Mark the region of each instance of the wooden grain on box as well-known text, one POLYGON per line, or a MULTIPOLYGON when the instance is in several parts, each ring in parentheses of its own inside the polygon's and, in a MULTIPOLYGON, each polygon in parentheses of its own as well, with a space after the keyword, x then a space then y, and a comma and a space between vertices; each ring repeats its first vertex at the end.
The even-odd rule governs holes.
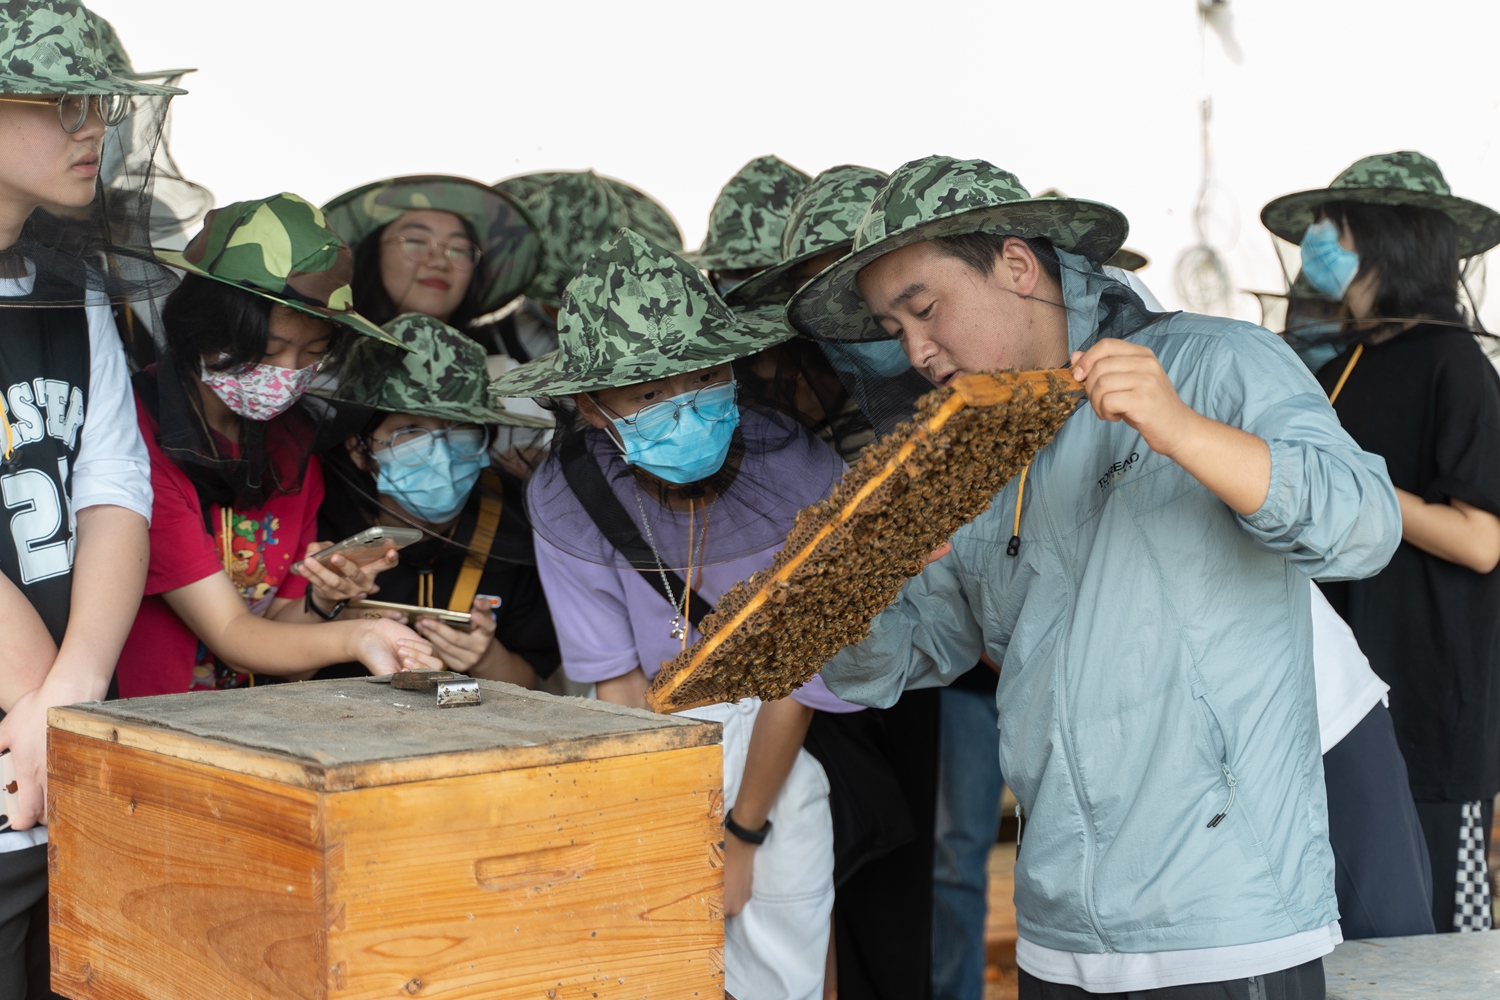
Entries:
POLYGON ((322 1000, 383 997, 558 998, 718 997, 722 995, 722 810, 719 726, 484 682, 481 706, 438 711, 427 693, 398 691, 359 679, 76 706, 51 712, 49 805, 54 989, 78 1000, 322 1000))

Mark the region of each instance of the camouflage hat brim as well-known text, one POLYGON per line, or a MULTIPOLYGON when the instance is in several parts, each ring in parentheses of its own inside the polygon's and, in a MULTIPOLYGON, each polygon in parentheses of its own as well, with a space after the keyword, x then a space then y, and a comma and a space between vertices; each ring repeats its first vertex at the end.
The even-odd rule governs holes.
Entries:
POLYGON ((335 391, 320 388, 310 389, 309 393, 335 402, 352 404, 373 411, 406 413, 456 421, 493 425, 542 429, 556 426, 552 420, 509 411, 505 409, 481 405, 466 405, 452 402, 406 403, 397 410, 345 392, 341 386, 335 391))
POLYGON ((126 75, 126 78, 138 82, 143 82, 153 80, 166 80, 178 78, 190 74, 198 72, 199 68, 182 68, 166 70, 136 72, 126 75))
POLYGON ((189 92, 182 88, 148 83, 119 76, 109 76, 98 79, 82 79, 61 83, 52 83, 8 73, 0 73, 0 94, 33 95, 48 95, 73 94, 94 96, 98 95, 155 96, 180 96, 189 92))
POLYGON ((1452 219, 1457 229, 1459 257, 1471 257, 1485 252, 1500 243, 1500 213, 1486 206, 1464 198, 1432 192, 1386 187, 1329 187, 1289 194, 1273 200, 1261 210, 1261 222, 1275 235, 1294 244, 1300 244, 1308 228, 1316 219, 1318 211, 1326 203, 1343 201, 1378 205, 1419 207, 1440 211, 1452 219))
POLYGON ((181 251, 154 249, 154 254, 157 260, 172 267, 225 284, 318 318, 337 323, 358 333, 409 351, 409 347, 392 337, 378 326, 357 313, 312 305, 274 294, 249 283, 228 279, 214 274, 187 260, 181 251))
POLYGON ((857 283, 857 274, 873 261, 896 250, 937 238, 979 232, 1049 239, 1058 249, 1099 261, 1105 261, 1121 248, 1130 230, 1126 217, 1111 205, 1078 199, 1033 198, 1014 200, 924 221, 899 231, 839 260, 794 292, 786 308, 787 321, 798 332, 825 340, 867 341, 889 338, 869 311, 857 283))
POLYGON ((734 309, 776 306, 783 307, 797 291, 811 279, 798 280, 796 273, 806 262, 836 250, 842 255, 846 255, 853 245, 852 239, 840 244, 821 247, 813 251, 789 259, 750 278, 733 288, 724 295, 725 301, 734 309))
POLYGON ((774 246, 769 249, 759 249, 742 253, 702 250, 679 254, 694 266, 706 271, 733 271, 767 267, 778 263, 780 257, 774 246))
POLYGON ((569 378, 561 369, 562 351, 555 350, 506 373, 491 383, 490 396, 494 399, 568 395, 651 382, 746 358, 792 338, 795 334, 775 311, 749 310, 737 313, 739 339, 719 341, 687 350, 671 358, 651 349, 621 360, 605 371, 585 379, 569 378))

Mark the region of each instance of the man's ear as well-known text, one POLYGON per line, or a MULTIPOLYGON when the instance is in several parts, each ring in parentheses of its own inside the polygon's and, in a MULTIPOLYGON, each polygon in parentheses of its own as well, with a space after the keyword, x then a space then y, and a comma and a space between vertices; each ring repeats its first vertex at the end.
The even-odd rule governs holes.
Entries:
POLYGON ((580 415, 592 426, 598 429, 605 429, 611 426, 611 422, 601 413, 594 401, 587 393, 577 393, 572 397, 580 415))
POLYGON ((1009 278, 1014 291, 1023 296, 1033 295, 1043 273, 1041 266, 1036 257, 1024 240, 1012 237, 1006 239, 997 257, 997 269, 1002 269, 1009 278))

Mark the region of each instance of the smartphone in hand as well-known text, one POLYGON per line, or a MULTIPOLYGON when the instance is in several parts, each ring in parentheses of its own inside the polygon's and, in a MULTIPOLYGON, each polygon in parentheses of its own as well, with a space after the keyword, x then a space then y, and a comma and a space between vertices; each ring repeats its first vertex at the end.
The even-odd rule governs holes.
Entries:
MULTIPOLYGON (((343 556, 361 567, 378 561, 390 550, 403 548, 421 539, 423 532, 414 528, 376 526, 364 530, 316 553, 311 557, 325 564, 335 554, 343 556)), ((299 564, 293 566, 294 571, 298 568, 299 564)))

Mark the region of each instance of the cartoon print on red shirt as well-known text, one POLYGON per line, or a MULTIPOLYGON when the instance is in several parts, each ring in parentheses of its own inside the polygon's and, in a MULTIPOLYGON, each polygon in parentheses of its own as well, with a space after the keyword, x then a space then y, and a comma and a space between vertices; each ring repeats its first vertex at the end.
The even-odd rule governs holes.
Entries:
POLYGON ((281 582, 279 578, 268 579, 268 561, 275 562, 267 552, 268 547, 280 545, 280 519, 270 512, 262 512, 265 520, 257 520, 254 515, 230 510, 220 514, 216 540, 221 550, 227 552, 226 571, 253 614, 263 614, 275 596, 281 582), (223 526, 227 523, 230 527, 229 538, 225 539, 223 526))

